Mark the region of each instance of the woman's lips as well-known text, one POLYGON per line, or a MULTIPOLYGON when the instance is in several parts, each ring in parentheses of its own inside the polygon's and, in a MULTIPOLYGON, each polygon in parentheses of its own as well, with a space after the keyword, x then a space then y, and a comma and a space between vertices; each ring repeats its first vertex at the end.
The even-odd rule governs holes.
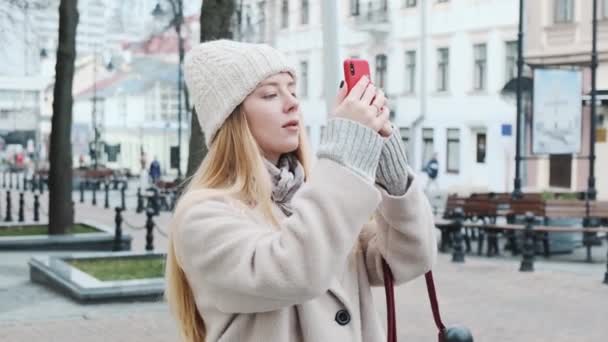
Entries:
POLYGON ((296 131, 299 130, 299 122, 296 120, 292 120, 283 125, 283 128, 285 128, 292 131, 296 131))

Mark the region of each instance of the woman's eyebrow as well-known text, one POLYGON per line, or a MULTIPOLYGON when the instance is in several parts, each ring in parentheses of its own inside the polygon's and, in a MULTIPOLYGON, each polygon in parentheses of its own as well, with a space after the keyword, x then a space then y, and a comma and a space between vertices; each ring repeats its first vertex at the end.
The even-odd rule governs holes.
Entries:
MULTIPOLYGON (((260 87, 265 86, 275 86, 279 87, 281 84, 278 82, 265 82, 260 84, 260 87)), ((295 82, 294 81, 290 81, 287 86, 295 86, 295 82)))

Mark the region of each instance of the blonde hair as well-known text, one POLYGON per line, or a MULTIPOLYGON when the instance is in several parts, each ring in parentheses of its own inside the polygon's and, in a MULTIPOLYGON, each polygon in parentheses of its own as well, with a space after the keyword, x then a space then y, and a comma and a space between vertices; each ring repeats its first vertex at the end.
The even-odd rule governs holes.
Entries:
MULTIPOLYGON (((174 218, 187 206, 185 199, 189 193, 198 190, 210 190, 215 194, 234 196, 248 205, 254 205, 261 209, 268 221, 278 228, 278 222, 273 213, 271 195, 272 187, 269 174, 263 161, 263 155, 249 128, 245 114, 239 106, 228 118, 218 132, 211 145, 207 155, 197 170, 191 178, 176 208, 174 218)), ((185 274, 178 262, 175 252, 174 240, 170 234, 165 273, 166 281, 165 297, 177 322, 184 341, 191 342, 200 342, 205 340, 206 334, 205 322, 196 307, 194 295, 189 285, 185 274)), ((305 131, 301 130, 299 136, 299 145, 297 150, 293 152, 304 168, 305 180, 309 175, 311 161, 309 147, 305 131)), ((174 221, 170 230, 173 231, 175 223, 174 221)))

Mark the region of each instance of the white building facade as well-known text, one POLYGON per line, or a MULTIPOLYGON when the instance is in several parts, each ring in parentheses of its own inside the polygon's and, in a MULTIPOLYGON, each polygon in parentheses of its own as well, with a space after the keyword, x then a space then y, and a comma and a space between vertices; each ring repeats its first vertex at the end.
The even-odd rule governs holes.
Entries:
MULTIPOLYGON (((501 96, 502 87, 516 75, 517 2, 509 0, 481 1, 459 0, 440 1, 400 0, 374 1, 340 0, 338 4, 337 24, 340 60, 335 64, 342 74, 340 61, 349 57, 363 58, 369 61, 375 83, 383 87, 388 95, 395 125, 399 127, 408 151, 410 163, 420 171, 433 153, 437 153, 440 166, 439 183, 441 188, 448 191, 511 191, 514 177, 515 123, 515 102, 501 96)), ((323 59, 322 4, 320 0, 276 0, 272 1, 248 1, 246 8, 254 18, 241 24, 251 26, 242 31, 255 32, 257 37, 243 36, 244 40, 259 41, 261 37, 286 53, 297 67, 301 104, 305 122, 314 149, 318 146, 320 135, 327 119, 323 87, 323 59), (265 16, 260 18, 261 9, 265 10, 265 16)))

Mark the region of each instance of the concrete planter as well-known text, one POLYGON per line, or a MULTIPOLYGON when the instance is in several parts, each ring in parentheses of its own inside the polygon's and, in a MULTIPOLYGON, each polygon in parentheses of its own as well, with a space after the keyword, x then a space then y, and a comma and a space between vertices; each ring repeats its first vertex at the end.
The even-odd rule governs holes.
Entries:
POLYGON ((155 278, 131 280, 109 281, 102 281, 82 271, 67 262, 71 260, 81 260, 118 258, 122 259, 148 257, 152 258, 165 257, 163 253, 148 253, 114 252, 112 253, 93 253, 59 256, 35 256, 30 259, 29 264, 31 281, 54 289, 80 302, 124 301, 135 300, 161 300, 165 287, 164 278, 155 278))
MULTIPOLYGON (((100 251, 112 251, 114 246, 114 229, 110 227, 91 221, 82 221, 77 223, 96 229, 99 232, 59 235, 34 235, 20 236, 0 237, 0 251, 15 250, 67 250, 72 251, 77 250, 100 251)), ((120 242, 121 250, 127 251, 131 250, 131 243, 132 237, 128 234, 123 233, 120 242)), ((7 223, 0 225, 0 227, 23 226, 47 226, 47 224, 42 224, 35 222, 21 222, 19 223, 7 223)))

